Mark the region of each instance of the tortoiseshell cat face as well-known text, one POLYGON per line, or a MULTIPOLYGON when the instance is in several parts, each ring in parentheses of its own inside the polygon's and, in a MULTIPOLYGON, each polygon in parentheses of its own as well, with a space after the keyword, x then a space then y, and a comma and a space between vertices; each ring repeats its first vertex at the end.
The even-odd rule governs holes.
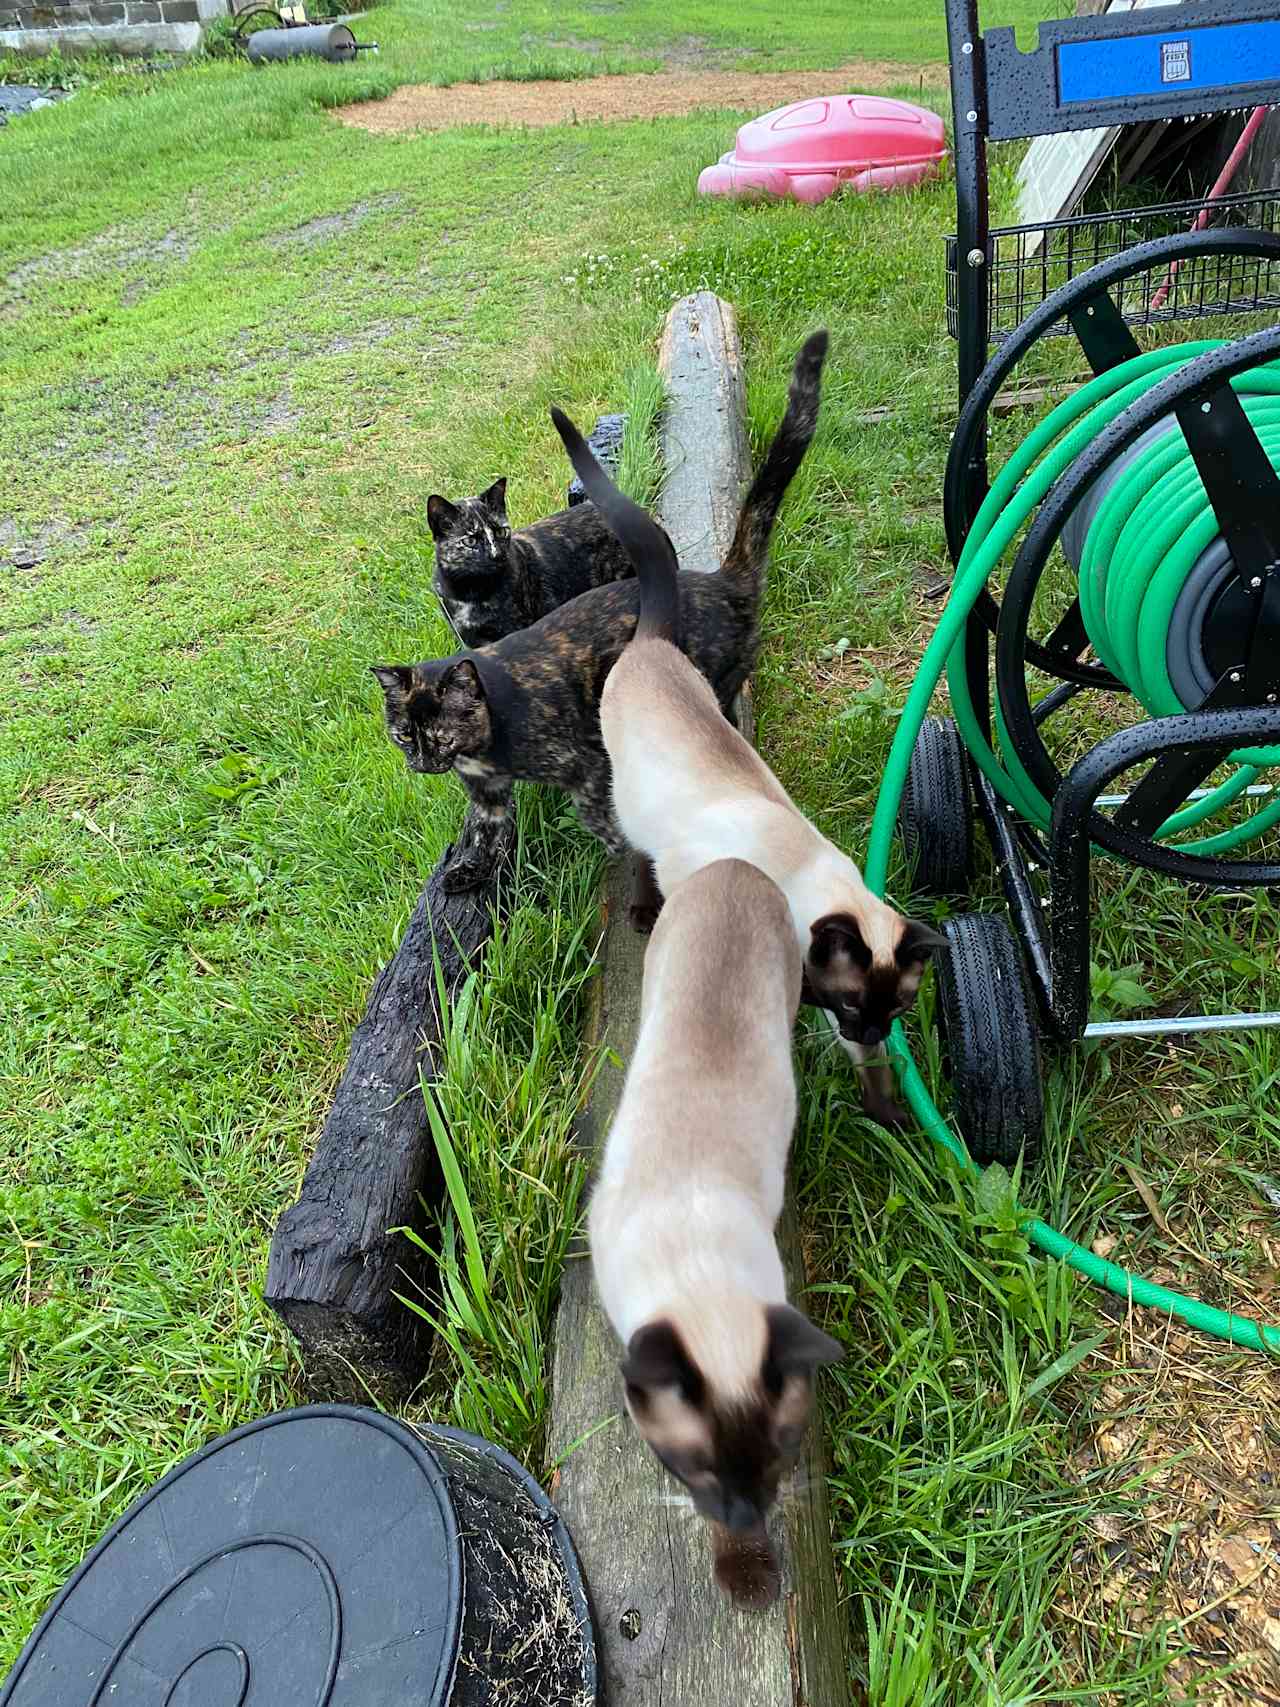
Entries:
POLYGON ((372 672, 383 688, 385 717, 390 738, 400 748, 410 769, 421 773, 442 774, 474 755, 478 759, 487 753, 492 739, 492 723, 484 688, 475 665, 467 659, 457 657, 409 666, 374 666, 372 672))
POLYGON ((505 506, 506 477, 502 477, 477 496, 454 503, 435 493, 427 499, 427 520, 436 548, 436 589, 453 625, 466 645, 477 646, 494 641, 524 624, 522 613, 516 609, 511 583, 511 529, 505 506))

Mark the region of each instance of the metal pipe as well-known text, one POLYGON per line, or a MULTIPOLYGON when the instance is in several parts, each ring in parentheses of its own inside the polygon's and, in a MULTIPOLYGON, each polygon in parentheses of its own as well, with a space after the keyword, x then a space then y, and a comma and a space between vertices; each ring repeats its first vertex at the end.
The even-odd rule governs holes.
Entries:
MULTIPOLYGON (((1129 794, 1104 794, 1097 797, 1094 804, 1099 807, 1112 807, 1121 805, 1128 800, 1129 794)), ((1259 785, 1249 785, 1242 793, 1246 796, 1258 797, 1273 794, 1276 785, 1259 785)), ((1206 788, 1198 788, 1190 792, 1187 797, 1189 801, 1207 797, 1213 791, 1206 788)))
POLYGON ((1024 857, 1013 830, 1011 816, 989 781, 976 765, 970 765, 973 790, 996 861, 998 873, 1008 906, 1026 953, 1033 986, 1042 1013, 1048 1020, 1053 1021, 1052 984, 1049 945, 1042 912, 1024 857))
MULTIPOLYGON (((989 313, 988 240, 989 220, 986 127, 985 45, 980 32, 977 0, 946 0, 953 121, 956 207, 956 275, 959 401, 962 408, 987 362, 989 313)), ((950 471, 954 484, 947 525, 953 560, 957 561, 965 532, 986 491, 986 418, 976 425, 961 465, 950 471)))
POLYGON ((1181 1018, 1094 1022, 1086 1025, 1083 1032, 1084 1038, 1113 1038, 1163 1036, 1239 1030, 1250 1030, 1280 1027, 1280 1012, 1190 1016, 1181 1018))
POLYGON ((354 59, 358 50, 352 30, 344 24, 325 24, 310 26, 257 31, 247 37, 246 52, 251 62, 277 61, 300 56, 317 56, 333 62, 344 62, 354 59))

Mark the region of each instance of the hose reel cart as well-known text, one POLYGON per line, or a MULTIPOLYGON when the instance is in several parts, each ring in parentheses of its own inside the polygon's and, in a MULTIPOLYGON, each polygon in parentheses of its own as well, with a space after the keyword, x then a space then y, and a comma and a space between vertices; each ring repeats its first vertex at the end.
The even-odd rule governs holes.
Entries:
MULTIPOLYGON (((1173 7, 1042 23, 1036 50, 1023 54, 1009 29, 979 34, 976 0, 948 0, 958 228, 948 252, 948 323, 958 343, 961 410, 946 470, 944 509, 955 584, 912 691, 879 800, 866 869, 877 890, 886 880, 895 815, 919 890, 958 897, 969 887, 975 803, 997 860, 1008 913, 958 913, 944 924, 952 949, 939 963, 938 1008, 957 1124, 977 1162, 1035 1156, 1043 1128, 1040 1035, 1065 1044, 1085 1036, 1152 1035, 1280 1025, 1280 1012, 1090 1023, 1090 864, 1094 851, 1204 888, 1280 888, 1280 848, 1266 836, 1280 818, 1280 536, 1280 326, 1229 341, 1176 341, 1179 321, 1280 310, 1280 237, 1274 193, 1215 198, 1205 225, 1197 201, 992 230, 988 221, 986 143, 1280 103, 1280 23, 1271 0, 1190 0, 1173 7), (987 484, 988 415, 1008 375, 1043 337, 1076 336, 1094 377, 1042 420, 987 484), (1062 713, 1099 695, 1132 695, 1147 717, 1081 750, 1082 732, 1062 713), (954 717, 923 715, 945 668, 954 717), (1160 325, 1174 335, 1143 352, 1132 329, 1160 325), (1128 792, 1106 791, 1142 766, 1128 792)), ((932 1127, 937 1115, 912 1067, 905 1086, 932 1127)))

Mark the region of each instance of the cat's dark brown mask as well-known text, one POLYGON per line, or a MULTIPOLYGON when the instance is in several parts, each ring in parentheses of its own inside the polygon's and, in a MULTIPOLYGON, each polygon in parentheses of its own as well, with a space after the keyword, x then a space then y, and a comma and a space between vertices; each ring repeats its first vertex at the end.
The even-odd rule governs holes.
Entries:
POLYGON ((907 1011, 915 999, 928 963, 934 952, 947 947, 947 939, 919 920, 905 920, 891 961, 875 960, 855 917, 847 912, 824 916, 812 925, 810 948, 806 958, 804 998, 834 1013, 841 1037, 870 1049, 883 1043, 894 1020, 907 1011))
POLYGON ((436 493, 427 498, 427 520, 436 548, 436 590, 465 644, 475 646, 496 640, 522 624, 514 607, 508 611, 511 532, 505 502, 507 480, 503 476, 477 496, 454 503, 436 493))
POLYGON ((376 666, 371 670, 383 688, 385 718, 390 739, 400 748, 411 770, 426 773, 444 773, 469 756, 488 753, 493 738, 490 711, 478 668, 468 657, 455 657, 412 665, 376 666))
POLYGON ((699 1513, 738 1534, 760 1529, 782 1479, 798 1457, 812 1408, 814 1371, 818 1365, 840 1361, 844 1350, 790 1305, 766 1307, 767 1347, 755 1389, 747 1398, 728 1403, 713 1391, 690 1357, 675 1325, 660 1318, 633 1333, 622 1365, 628 1408, 640 1433, 667 1469, 687 1488, 699 1513))

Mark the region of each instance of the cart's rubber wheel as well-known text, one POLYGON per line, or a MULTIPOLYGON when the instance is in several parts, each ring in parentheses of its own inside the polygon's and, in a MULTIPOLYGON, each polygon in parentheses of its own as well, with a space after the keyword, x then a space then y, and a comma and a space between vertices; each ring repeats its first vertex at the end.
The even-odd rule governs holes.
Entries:
POLYGON ((1035 1011, 1021 950, 1004 916, 968 912, 947 920, 942 926, 951 950, 936 957, 937 1015, 953 1091, 953 1116, 975 1161, 1013 1164, 1021 1153, 1028 1164, 1037 1158, 1042 1142, 1044 1115, 1039 1038, 1035 1011))
POLYGON ((965 749, 957 725, 950 719, 929 717, 922 724, 914 746, 899 810, 900 831, 917 890, 940 896, 967 894, 973 866, 973 809, 965 749))

